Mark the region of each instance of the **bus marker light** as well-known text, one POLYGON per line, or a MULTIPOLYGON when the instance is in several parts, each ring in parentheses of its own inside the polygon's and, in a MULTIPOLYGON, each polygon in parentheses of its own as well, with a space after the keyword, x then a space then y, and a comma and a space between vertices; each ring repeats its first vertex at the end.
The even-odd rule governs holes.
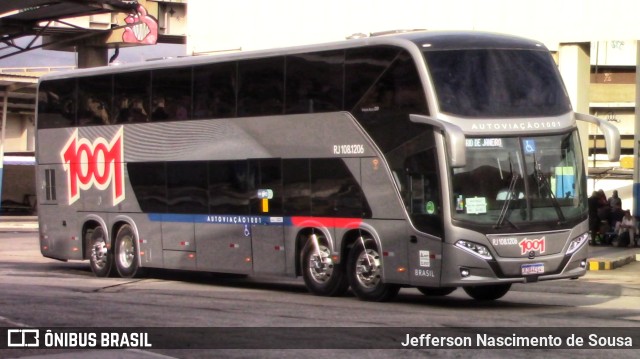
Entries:
POLYGON ((76 252, 80 249, 77 247, 73 247, 72 250, 74 252, 76 252))
POLYGON ((404 267, 398 267, 397 270, 397 272, 402 273, 406 272, 407 269, 404 267))
POLYGON ((245 262, 249 263, 250 261, 251 263, 251 258, 250 257, 246 257, 245 260, 245 262))
POLYGON ((140 239, 139 242, 141 244, 147 244, 147 240, 145 239, 140 239))
POLYGON ((180 244, 182 246, 189 246, 190 244, 190 242, 186 241, 181 241, 180 244))
POLYGON ((193 253, 189 253, 188 256, 189 259, 193 259, 195 258, 195 254, 193 253))
POLYGON ((145 255, 145 252, 144 251, 140 251, 140 255, 143 256, 145 255))
POLYGON ((48 250, 48 246, 43 246, 43 250, 48 250))
POLYGON ((339 262, 340 257, 338 255, 334 255, 331 257, 332 259, 335 263, 339 262))
POLYGON ((283 251, 284 249, 284 247, 282 246, 274 246, 274 250, 279 251, 283 251))
POLYGON ((231 248, 238 248, 241 246, 238 244, 232 243, 228 246, 231 248))

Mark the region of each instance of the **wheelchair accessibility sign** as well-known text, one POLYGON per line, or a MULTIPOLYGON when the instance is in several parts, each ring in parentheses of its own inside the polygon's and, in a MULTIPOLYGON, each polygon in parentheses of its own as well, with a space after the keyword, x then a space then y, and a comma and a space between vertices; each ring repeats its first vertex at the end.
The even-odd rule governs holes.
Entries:
POLYGON ((525 139, 523 140, 524 150, 525 154, 531 154, 536 152, 536 144, 534 139, 525 139))

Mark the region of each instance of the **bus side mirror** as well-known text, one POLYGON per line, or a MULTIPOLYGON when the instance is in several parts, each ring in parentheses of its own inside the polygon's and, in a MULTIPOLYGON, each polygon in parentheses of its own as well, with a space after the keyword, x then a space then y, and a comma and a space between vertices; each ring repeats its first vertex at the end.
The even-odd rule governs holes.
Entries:
POLYGON ((581 121, 592 123, 597 125, 604 135, 609 161, 614 162, 619 161, 621 149, 620 139, 620 135, 618 129, 613 125, 608 122, 591 115, 579 113, 574 113, 576 120, 581 121))
POLYGON ((448 149, 449 159, 451 167, 464 167, 466 164, 466 146, 465 142, 466 138, 464 133, 461 128, 454 124, 449 122, 423 115, 410 114, 410 120, 415 123, 422 123, 436 127, 443 131, 445 135, 448 149))

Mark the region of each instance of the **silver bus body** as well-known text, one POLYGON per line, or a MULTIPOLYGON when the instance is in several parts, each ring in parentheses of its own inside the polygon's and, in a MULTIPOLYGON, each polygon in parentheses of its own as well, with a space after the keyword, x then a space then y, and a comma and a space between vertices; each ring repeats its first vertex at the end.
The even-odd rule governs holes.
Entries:
POLYGON ((161 268, 255 275, 303 276, 308 288, 317 295, 340 295, 350 287, 363 300, 388 300, 403 286, 417 287, 425 294, 442 295, 462 286, 474 299, 497 299, 508 291, 510 284, 576 277, 586 274, 588 228, 584 161, 578 141, 576 120, 594 122, 604 130, 612 159, 619 155, 618 131, 594 117, 574 113, 549 52, 537 42, 508 36, 473 32, 419 32, 289 49, 171 60, 47 75, 40 82, 37 134, 37 178, 41 252, 46 257, 67 260, 90 260, 93 271, 101 277, 115 271, 125 277, 139 274, 142 268, 161 268), (512 63, 518 68, 505 68, 499 81, 472 74, 501 75, 490 72, 512 63), (521 80, 526 86, 501 91, 521 80), (140 92, 141 106, 134 106, 136 92, 140 92), (233 109, 223 112, 224 97, 233 109), (156 118, 157 109, 168 112, 156 118))

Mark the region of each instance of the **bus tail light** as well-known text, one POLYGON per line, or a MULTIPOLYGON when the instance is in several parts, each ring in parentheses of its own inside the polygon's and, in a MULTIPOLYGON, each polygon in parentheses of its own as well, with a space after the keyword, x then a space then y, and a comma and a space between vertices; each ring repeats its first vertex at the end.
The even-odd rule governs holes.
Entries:
POLYGON ((569 244, 569 246, 567 250, 567 254, 572 254, 582 247, 583 244, 588 241, 589 237, 589 233, 585 231, 585 233, 573 239, 569 244))
POLYGON ((460 240, 455 243, 455 246, 470 253, 479 257, 486 260, 492 260, 493 258, 487 247, 483 245, 468 241, 464 240, 460 240))

